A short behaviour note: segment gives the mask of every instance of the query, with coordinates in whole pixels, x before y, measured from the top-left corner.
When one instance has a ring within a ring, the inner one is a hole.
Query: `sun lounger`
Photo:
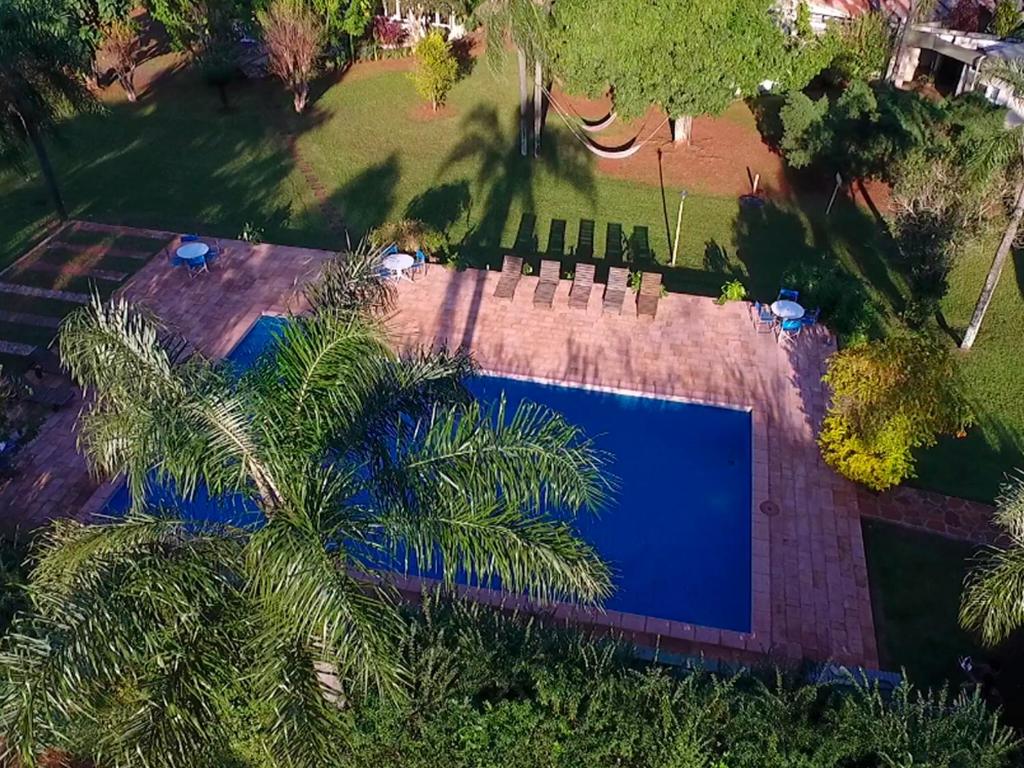
[[[603,305],[603,311],[607,313],[621,314],[623,304],[626,292],[629,272],[627,268],[611,267],[608,274],[608,279],[604,294]]]
[[[561,265],[559,261],[551,260],[542,260],[540,267],[540,278],[534,294],[534,306],[551,309],[553,305],[555,293],[560,280]]]
[[[577,309],[586,310],[592,289],[595,273],[595,266],[591,264],[578,264],[576,269],[572,286],[570,290],[569,303],[570,308]]]
[[[497,287],[494,294],[496,298],[512,300],[517,286],[521,278],[522,274],[523,259],[521,257],[506,255],[503,261],[503,266]]]
[[[655,318],[662,288],[662,273],[646,273],[642,274],[641,286],[637,296],[637,314],[641,317]]]

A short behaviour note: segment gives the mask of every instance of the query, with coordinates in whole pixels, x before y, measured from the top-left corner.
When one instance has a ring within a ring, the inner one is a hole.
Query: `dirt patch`
[[[416,60],[411,54],[400,58],[389,58],[372,61],[359,61],[349,66],[339,78],[340,82],[349,82],[362,80],[390,72],[406,72],[411,71],[415,68]]]
[[[458,110],[448,105],[441,105],[435,111],[430,103],[422,103],[413,108],[408,111],[409,118],[418,122],[427,122],[452,118],[458,115]]]

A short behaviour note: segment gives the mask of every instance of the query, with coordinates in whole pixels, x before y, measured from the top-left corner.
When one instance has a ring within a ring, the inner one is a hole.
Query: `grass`
[[[520,246],[531,257],[548,249],[549,231],[565,222],[564,266],[575,259],[580,221],[595,221],[594,257],[598,264],[620,259],[621,242],[607,238],[610,225],[628,239],[643,231],[670,289],[716,296],[725,281],[739,277],[754,298],[773,298],[785,273],[809,261],[835,265],[865,291],[854,303],[877,306],[883,330],[902,307],[905,284],[891,264],[891,242],[870,213],[840,198],[828,219],[824,214],[828,191],[797,192],[757,210],[740,209],[736,199],[691,193],[685,204],[678,265],[668,270],[675,191],[600,175],[592,158],[557,121],[548,121],[540,161],[520,158],[516,139],[517,93],[512,69],[496,74],[482,63],[451,92],[447,110],[426,120],[407,73],[391,70],[348,77],[322,91],[309,113],[298,118],[289,112],[289,99],[277,82],[245,83],[230,88],[230,109],[223,110],[215,92],[188,70],[164,76],[138,104],[111,103],[106,114],[77,117],[64,126],[53,156],[73,216],[114,223],[235,238],[247,222],[263,228],[267,242],[324,247],[341,247],[288,147],[284,129],[293,131],[299,151],[318,176],[354,238],[386,220],[411,215],[443,229],[469,264],[498,266],[502,253]],[[1024,318],[1016,276],[1008,269],[977,347],[963,362],[982,423],[967,440],[944,442],[921,456],[919,483],[928,487],[984,500],[992,498],[1002,474],[1021,461],[1019,438],[1024,432],[1024,378],[1014,373],[1013,350],[1024,329]],[[37,179],[0,175],[5,214],[0,221],[0,267],[44,231],[49,204]],[[984,248],[958,264],[944,312],[952,325],[965,325],[990,255]],[[756,130],[748,109],[737,104],[722,118]],[[145,249],[145,244],[118,239],[115,247]]]
[[[959,682],[963,676],[958,667],[958,656],[980,653],[978,646],[959,625],[957,619],[961,589],[969,560],[978,547],[974,545],[873,520],[864,520],[863,527],[875,625],[881,664],[886,669],[903,669],[914,683],[925,686],[940,686],[948,681]]]

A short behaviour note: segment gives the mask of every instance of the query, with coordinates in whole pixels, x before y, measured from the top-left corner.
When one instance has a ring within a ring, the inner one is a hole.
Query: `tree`
[[[993,520],[1003,535],[1001,544],[988,548],[980,557],[966,579],[960,607],[960,622],[966,629],[977,631],[986,644],[995,645],[1024,625],[1024,518],[1024,475],[1018,471],[1003,485]]]
[[[155,19],[161,23],[168,35],[172,46],[178,50],[188,51],[195,57],[216,42],[232,39],[231,28],[237,22],[250,21],[253,3],[249,0],[145,0],[144,4]]]
[[[440,31],[433,30],[418,42],[415,48],[418,65],[414,77],[417,90],[423,97],[430,101],[434,112],[446,99],[447,95],[458,79],[458,62]]]
[[[301,0],[272,0],[267,10],[258,14],[268,52],[270,70],[284,82],[293,96],[294,109],[298,113],[303,112],[307,104],[309,85],[323,41],[323,28],[320,21],[314,16]]]
[[[463,385],[473,366],[463,355],[435,352],[397,357],[368,308],[387,310],[393,288],[376,277],[382,252],[365,250],[339,256],[309,293],[316,314],[290,319],[272,347],[247,374],[193,356],[138,310],[121,300],[92,304],[67,320],[61,335],[61,354],[74,378],[94,395],[80,419],[81,446],[99,476],[125,476],[134,506],[123,521],[89,525],[59,521],[46,534],[30,590],[34,608],[6,638],[0,661],[0,715],[6,728],[4,745],[29,765],[42,747],[74,748],[84,743],[98,764],[166,767],[231,764],[225,748],[243,717],[260,749],[278,764],[306,767],[340,764],[342,712],[370,690],[401,696],[406,675],[397,649],[400,614],[390,574],[413,562],[449,583],[460,573],[479,585],[499,579],[505,589],[542,599],[600,600],[610,589],[609,572],[592,548],[575,536],[571,515],[599,508],[607,497],[601,456],[578,430],[539,405],[483,407],[469,397]],[[228,520],[186,518],[175,501],[153,499],[158,485],[188,499],[207,492],[236,514]]]
[[[94,60],[96,53],[103,44],[111,26],[116,23],[127,21],[134,6],[132,0],[65,0],[65,6],[70,9],[74,25],[73,31],[85,49],[85,54],[89,60]],[[95,86],[95,69],[86,73],[86,80],[91,86]]]
[[[1018,0],[996,0],[993,16],[990,25],[991,32],[1000,37],[1010,37],[1021,24],[1021,13]]]
[[[58,9],[46,0],[10,0],[0,5],[0,158],[20,165],[25,144],[32,148],[55,209],[61,219],[67,219],[67,212],[43,137],[55,129],[62,116],[92,108],[95,102],[82,83],[81,75],[88,67],[82,48],[66,27],[52,21],[59,16]]]
[[[862,343],[839,351],[831,357],[823,381],[831,391],[831,399],[819,435],[819,443],[824,461],[840,473],[875,490],[883,490],[913,476],[914,464],[912,450],[934,444],[938,434],[961,434],[971,422],[970,410],[963,393],[957,366],[945,346],[935,339],[921,335],[899,334],[880,341]]]
[[[140,47],[139,30],[136,24],[124,21],[114,21],[108,28],[103,46],[112,61],[115,74],[122,87],[129,102],[135,102],[137,98],[137,93],[134,86],[134,74],[137,66]]]
[[[688,142],[693,115],[720,113],[740,95],[755,93],[762,80],[773,80],[790,89],[801,89],[815,72],[808,73],[796,60],[806,57],[817,64],[819,52],[833,46],[833,35],[805,42],[790,39],[777,24],[771,0],[723,0],[714,3],[686,0],[651,3],[644,0],[561,0],[555,5],[557,72],[568,88],[595,97],[612,89],[616,111],[627,118],[642,115],[653,104],[660,104],[674,120],[675,141]]]
[[[476,9],[474,16],[477,21],[482,24],[485,32],[487,54],[494,65],[503,62],[506,41],[510,41],[516,50],[518,79],[520,94],[520,151],[523,158],[529,154],[529,126],[530,98],[527,77],[528,66],[532,61],[535,74],[533,109],[535,116],[535,156],[539,156],[539,130],[542,101],[540,90],[543,69],[549,62],[549,41],[550,17],[546,0],[483,0]]]

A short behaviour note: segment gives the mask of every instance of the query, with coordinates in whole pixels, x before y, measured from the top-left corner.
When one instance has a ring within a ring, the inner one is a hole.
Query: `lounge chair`
[[[553,308],[554,297],[560,280],[561,265],[559,261],[551,260],[541,260],[539,280],[534,295],[534,307]]]
[[[637,296],[637,314],[641,317],[655,318],[662,288],[662,273],[642,273],[641,286]]]
[[[607,313],[621,314],[623,304],[626,292],[629,273],[629,269],[618,267],[610,267],[603,300],[603,311]]]
[[[510,255],[504,255],[502,271],[494,294],[495,298],[512,300],[519,282],[522,276],[523,258]]]
[[[593,285],[595,273],[595,266],[592,264],[577,264],[573,282],[569,296],[569,306],[573,309],[587,310],[589,300]]]

